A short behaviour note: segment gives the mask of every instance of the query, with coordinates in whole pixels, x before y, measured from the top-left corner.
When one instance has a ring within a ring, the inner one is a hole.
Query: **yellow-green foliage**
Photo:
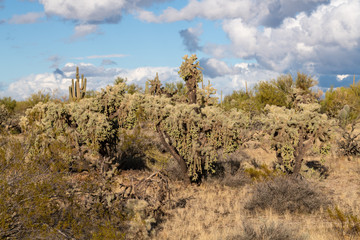
[[[13,113],[16,106],[16,100],[14,100],[10,97],[5,97],[1,99],[0,100],[0,105],[4,105],[7,110],[8,111],[10,112],[8,113]]]
[[[251,123],[249,116],[240,112],[234,111],[227,112],[217,107],[209,106],[196,110],[197,105],[192,105],[181,103],[173,105],[170,99],[162,97],[150,97],[144,98],[144,110],[148,119],[152,121],[155,125],[159,123],[162,130],[166,132],[180,156],[186,161],[188,167],[189,175],[195,179],[205,171],[213,171],[213,162],[217,160],[218,154],[218,150],[222,149],[226,154],[235,151],[246,139]]]
[[[268,105],[265,109],[267,112],[266,118],[268,130],[273,141],[272,145],[276,151],[280,166],[285,172],[291,173],[294,171],[295,161],[301,161],[305,155],[311,148],[318,151],[318,154],[326,155],[329,151],[330,129],[333,124],[333,122],[324,114],[319,113],[320,108],[319,104],[313,103],[315,104],[299,104],[296,109],[287,109],[284,107],[270,106]]]
[[[118,125],[111,120],[111,116],[114,115],[121,105],[121,101],[125,92],[125,83],[106,89],[99,93],[93,99],[83,99],[79,102],[63,103],[57,103],[51,102],[38,104],[34,107],[27,110],[25,116],[21,120],[21,126],[24,132],[31,131],[36,131],[39,136],[44,135],[50,137],[56,137],[63,141],[70,142],[74,147],[84,145],[94,151],[103,151],[104,144],[114,143],[116,146]],[[124,109],[129,116],[133,116],[134,112],[130,109]],[[131,117],[128,123],[133,124]],[[123,125],[128,124],[124,122]]]
[[[359,217],[355,215],[350,212],[345,212],[341,210],[336,206],[333,210],[329,208],[328,209],[328,215],[330,219],[332,222],[334,229],[337,233],[340,239],[357,239],[357,237],[360,237],[360,217]]]
[[[255,101],[253,97],[253,93],[251,91],[247,92],[242,90],[237,90],[239,91],[232,91],[234,92],[230,95],[225,96],[224,100],[222,103],[221,107],[222,107],[226,110],[230,110],[230,109],[234,108],[242,110],[246,112],[251,112],[255,110],[257,110]]]
[[[23,138],[32,140],[26,142],[22,142],[10,136],[0,135],[0,239],[91,239],[102,234],[105,226],[108,230],[108,236],[122,236],[121,225],[124,218],[119,208],[104,204],[93,197],[101,186],[101,180],[94,172],[91,179],[84,181],[79,180],[73,181],[68,170],[66,155],[70,155],[73,150],[72,147],[54,139],[38,138],[37,143],[33,142],[35,133],[30,132]]]
[[[255,100],[259,108],[264,108],[267,104],[271,105],[282,106],[286,106],[286,108],[289,104],[289,101],[287,93],[285,92],[277,86],[275,81],[262,81],[255,86]]]
[[[186,55],[183,57],[184,61],[183,61],[181,66],[180,67],[179,74],[181,78],[185,81],[188,92],[188,97],[189,103],[193,104],[197,103],[197,93],[198,83],[202,81],[203,75],[201,69],[202,69],[199,64],[199,61],[197,61],[197,56],[194,54],[189,57]]]
[[[205,171],[213,171],[212,163],[217,159],[219,150],[228,153],[235,151],[250,135],[251,121],[249,115],[234,110],[227,112],[215,106],[200,108],[196,105],[192,105],[181,103],[175,103],[169,98],[136,93],[132,94],[126,94],[126,83],[119,83],[114,86],[108,87],[91,99],[83,99],[79,102],[65,103],[40,103],[26,112],[26,116],[21,121],[21,125],[24,131],[36,131],[38,139],[42,136],[59,139],[59,141],[68,142],[74,146],[81,147],[85,146],[94,153],[107,154],[108,149],[114,149],[120,140],[121,129],[133,129],[139,122],[146,121],[152,122],[154,128],[158,126],[166,133],[172,145],[187,164],[189,175],[195,179]]]
[[[246,173],[250,176],[252,180],[257,181],[266,180],[270,178],[274,177],[278,175],[278,173],[276,169],[275,170],[269,169],[267,165],[263,164],[256,168],[253,167],[247,168],[243,171]]]
[[[218,104],[218,98],[213,96],[215,93],[216,95],[216,90],[209,81],[207,86],[205,86],[202,88],[198,89],[197,94],[197,102],[199,105],[212,106]]]
[[[348,114],[348,118],[350,121],[354,120],[359,116],[360,110],[360,95],[357,94],[360,88],[360,82],[357,85],[346,88],[347,87],[342,87],[334,89],[332,88],[325,93],[325,98],[321,103],[322,107],[322,111],[329,115],[331,117],[340,117],[340,111],[346,106],[350,107]]]
[[[154,79],[152,80],[148,80],[148,84],[150,85],[149,93],[152,95],[161,95],[162,93],[162,89],[161,85],[162,85],[159,79],[158,73],[156,73],[156,75]]]
[[[233,108],[233,107],[247,111],[247,112],[262,111],[266,105],[275,105],[280,107],[283,106],[287,108],[292,108],[296,107],[298,103],[313,103],[317,101],[322,94],[322,92],[316,93],[312,92],[311,88],[316,84],[316,81],[306,74],[298,73],[295,82],[290,74],[286,75],[281,75],[276,79],[268,81],[262,81],[255,85],[254,90],[238,91],[234,91],[231,96],[226,96],[223,104],[225,109]]]

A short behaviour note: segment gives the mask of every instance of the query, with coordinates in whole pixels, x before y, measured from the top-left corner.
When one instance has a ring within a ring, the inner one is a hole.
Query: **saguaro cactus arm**
[[[84,78],[84,75],[82,75],[81,80],[81,87],[80,84],[80,80],[79,69],[77,66],[76,71],[76,81],[74,85],[74,79],[72,79],[72,84],[69,88],[69,99],[70,101],[75,100],[73,101],[79,100],[85,97],[87,80],[88,79]]]

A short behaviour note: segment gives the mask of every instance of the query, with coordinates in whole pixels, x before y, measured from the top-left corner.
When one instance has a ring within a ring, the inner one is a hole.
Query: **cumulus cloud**
[[[118,23],[121,19],[122,15],[124,11],[130,11],[137,8],[149,6],[157,2],[164,2],[167,0],[100,0],[102,1],[94,0],[79,0],[75,1],[71,0],[39,0],[40,3],[43,4],[44,8],[46,14],[51,16],[55,15],[67,20],[73,20],[78,21],[81,23],[93,24],[106,23]]]
[[[70,39],[72,41],[73,41],[86,36],[90,34],[97,33],[99,34],[100,32],[98,26],[99,25],[91,24],[81,24],[83,25],[79,25],[75,26],[74,33]]]
[[[15,99],[22,100],[39,91],[52,92],[56,92],[58,96],[68,96],[68,88],[71,83],[71,79],[74,79],[76,74],[76,67],[79,67],[80,74],[84,74],[87,79],[87,90],[100,90],[110,84],[111,85],[118,76],[127,78],[129,83],[135,83],[144,86],[146,81],[155,77],[157,72],[158,72],[160,80],[163,82],[172,82],[180,80],[177,72],[178,68],[162,67],[141,67],[133,69],[111,68],[106,68],[103,66],[97,66],[87,63],[73,64],[75,63],[66,63],[61,69],[57,69],[51,73],[33,74],[19,79],[8,86],[6,90],[4,85],[3,88],[0,92],[0,97],[6,96],[10,96]]]
[[[350,76],[348,74],[344,74],[342,75],[338,75],[336,76],[337,80],[338,81],[342,81],[348,77]]]
[[[31,12],[21,15],[15,15],[10,19],[9,19],[8,23],[13,24],[30,24],[38,22],[41,18],[45,17],[45,14],[42,12]]]
[[[259,81],[269,80],[275,78],[281,73],[270,70],[268,70],[255,63],[248,63],[244,62],[236,64],[232,66],[224,62],[214,58],[205,58],[200,60],[200,65],[203,69],[204,77],[205,81],[210,80],[212,85],[217,89],[225,94],[230,94],[233,90],[245,89],[245,86],[251,87],[255,85]]]
[[[259,65],[267,69],[277,72],[288,72],[301,71],[312,74],[338,74],[359,73],[358,64],[360,58],[360,2],[351,0],[306,0],[302,1],[290,0],[191,0],[185,7],[178,9],[168,7],[159,16],[150,11],[138,10],[138,18],[150,22],[170,22],[200,18],[211,20],[221,20],[223,30],[231,42],[227,45],[219,45],[205,42],[204,46],[199,46],[199,35],[195,35],[188,28],[180,32],[188,51],[200,50],[211,56],[219,59],[233,57],[248,60],[256,60]],[[214,71],[210,74],[217,75]]]
[[[66,20],[73,21],[78,24],[75,28],[75,32],[71,39],[72,40],[94,33],[98,31],[97,25],[106,23],[110,23],[114,24],[120,22],[125,11],[126,12],[131,12],[141,8],[150,6],[155,3],[160,2],[172,1],[170,0],[97,0],[38,0],[41,5],[42,3],[46,16],[56,16]]]
[[[192,53],[196,52],[197,50],[201,50],[201,48],[199,45],[199,38],[202,33],[202,24],[199,24],[197,27],[193,28],[184,29],[179,32],[180,35],[183,39],[183,43],[187,50]]]
[[[116,68],[118,67],[106,68],[103,66],[98,66],[88,63],[82,63],[78,64],[72,63],[67,63],[61,69],[57,68],[54,72],[48,73],[34,74],[21,78],[10,84],[7,88],[4,86],[0,93],[0,97],[6,96],[10,96],[15,99],[22,100],[39,91],[56,92],[58,97],[64,96],[68,96],[68,88],[71,83],[71,79],[74,79],[76,74],[76,67],[78,66],[80,71],[87,79],[87,90],[100,90],[108,85],[112,85],[117,77],[127,78],[129,83],[134,83],[143,86],[148,79],[152,79],[158,74],[162,83],[182,81],[179,76],[177,67],[141,67],[132,69]],[[204,59],[200,61],[204,68],[204,79],[206,83],[209,79],[218,92],[223,91],[223,94],[229,94],[234,90],[245,88],[245,83],[250,87],[260,80],[267,80],[277,77],[279,74],[273,71],[267,70],[257,64],[249,63],[241,63],[230,66],[224,62],[214,59]]]
[[[254,58],[263,66],[279,72],[290,71],[295,69],[309,72],[314,71],[318,73],[330,73],[341,74],[359,68],[355,65],[360,61],[360,50],[359,46],[360,40],[360,5],[360,1],[340,0],[333,0],[331,4],[319,6],[317,9],[309,14],[303,12],[292,18],[286,18],[281,25],[276,28],[266,27],[262,28],[245,22],[240,18],[223,21],[223,28],[231,41],[231,49],[236,57],[245,58]]]
[[[157,16],[153,13],[145,10],[138,11],[138,17],[143,20],[150,22],[171,22],[183,20],[191,20],[198,17],[212,20],[240,18],[246,22],[250,22],[266,26],[270,26],[274,27],[279,25],[286,17],[293,17],[300,12],[305,12],[309,13],[319,5],[330,2],[327,0],[306,0],[302,1],[294,0],[221,0],[191,0],[185,7],[179,10],[171,7],[165,9],[161,15]]]

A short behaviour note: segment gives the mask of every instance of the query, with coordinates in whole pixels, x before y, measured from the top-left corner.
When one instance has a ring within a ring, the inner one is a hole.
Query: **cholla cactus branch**
[[[202,69],[199,64],[199,61],[197,61],[197,57],[194,53],[189,59],[187,54],[183,57],[184,61],[180,67],[179,74],[182,79],[186,82],[186,85],[188,89],[188,95],[189,103],[192,104],[196,104],[197,102],[197,84],[202,81],[203,75],[201,69]]]

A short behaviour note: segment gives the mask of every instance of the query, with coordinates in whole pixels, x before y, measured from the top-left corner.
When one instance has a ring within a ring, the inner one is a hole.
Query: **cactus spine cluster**
[[[84,80],[84,76],[82,73],[81,80],[81,85],[80,87],[80,82],[79,67],[77,67],[76,70],[76,81],[74,85],[74,79],[72,79],[72,86],[69,87],[69,101],[77,101],[85,97],[86,89],[86,85],[87,81],[86,77]]]

